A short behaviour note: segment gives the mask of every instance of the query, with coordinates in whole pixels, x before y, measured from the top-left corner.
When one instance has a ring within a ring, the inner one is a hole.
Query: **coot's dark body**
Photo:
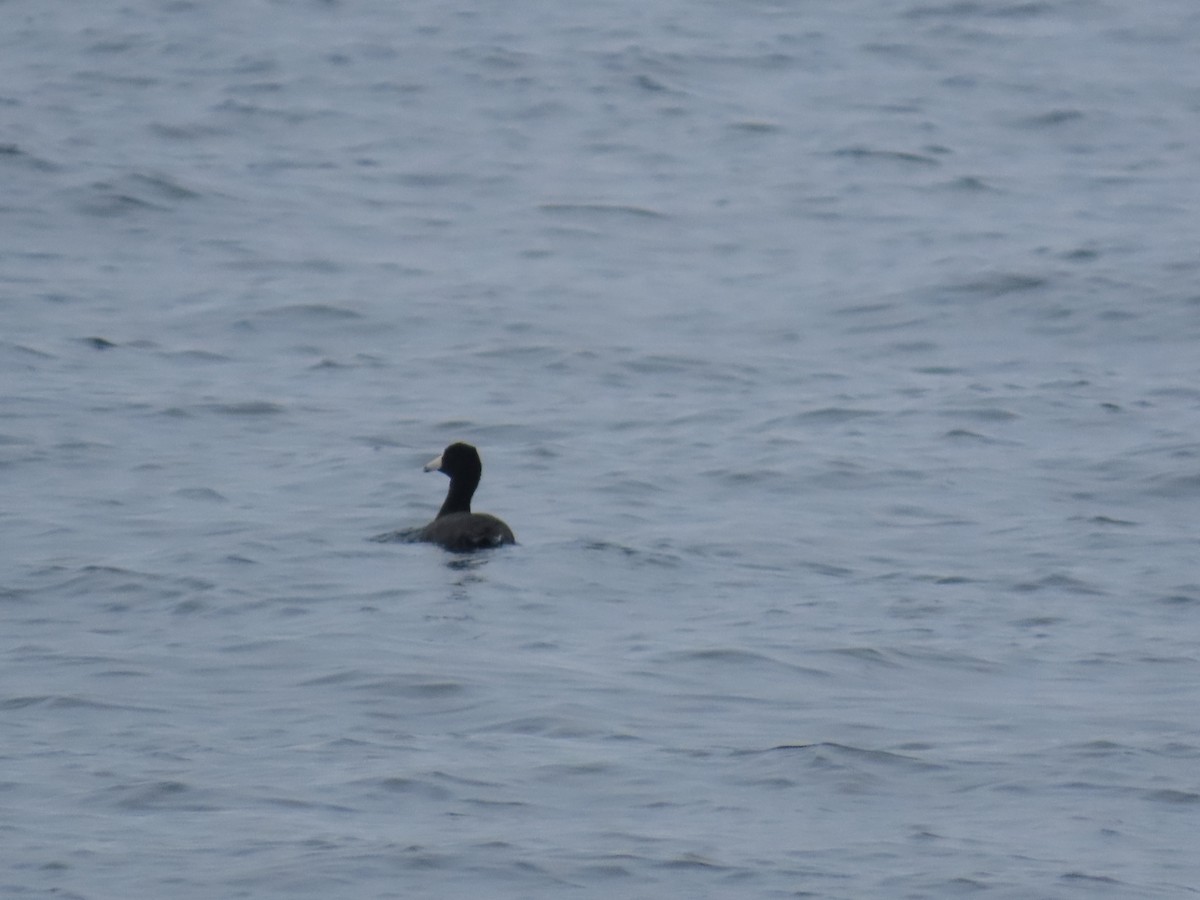
[[[515,543],[515,538],[509,526],[497,517],[482,513],[459,512],[442,515],[420,530],[417,540],[437,544],[448,550],[463,552]]]
[[[463,552],[516,543],[514,534],[507,524],[495,516],[470,511],[470,502],[481,478],[482,466],[476,447],[461,442],[449,445],[443,454],[425,466],[425,471],[442,471],[450,477],[450,484],[446,499],[434,520],[429,524],[415,533],[415,540],[437,544],[448,550]]]

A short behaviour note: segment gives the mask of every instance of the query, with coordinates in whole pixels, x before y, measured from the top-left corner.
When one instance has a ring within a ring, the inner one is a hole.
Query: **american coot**
[[[449,476],[450,484],[446,499],[434,520],[415,534],[414,540],[433,543],[453,551],[468,551],[516,543],[513,532],[505,522],[489,514],[471,512],[470,502],[480,480],[482,469],[479,453],[474,446],[460,442],[449,445],[440,456],[425,465],[424,471],[441,471]]]

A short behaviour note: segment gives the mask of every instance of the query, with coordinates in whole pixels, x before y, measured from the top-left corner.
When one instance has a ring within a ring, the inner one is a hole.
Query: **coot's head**
[[[480,457],[475,447],[466,443],[458,442],[448,446],[441,455],[424,466],[424,472],[440,471],[448,475],[452,481],[460,479],[477,483],[481,474],[482,467]]]

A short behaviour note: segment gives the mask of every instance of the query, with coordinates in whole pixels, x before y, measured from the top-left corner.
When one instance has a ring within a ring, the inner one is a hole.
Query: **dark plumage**
[[[441,471],[449,476],[450,484],[446,499],[434,520],[416,532],[414,540],[433,543],[453,551],[472,551],[516,542],[513,532],[505,522],[489,514],[471,512],[470,503],[481,477],[482,466],[479,454],[475,447],[462,442],[449,445],[439,457],[424,466],[425,471]]]

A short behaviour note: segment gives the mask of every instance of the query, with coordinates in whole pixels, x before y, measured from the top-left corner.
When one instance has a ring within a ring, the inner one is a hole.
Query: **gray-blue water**
[[[1200,351],[1200,11],[1192,0],[641,2],[454,4],[389,0],[70,3],[11,0],[0,5],[0,894],[8,898],[197,898],[1189,897],[1200,893]],[[447,483],[419,466],[457,438],[480,446],[486,469],[475,507],[506,518],[521,545],[473,558],[366,538],[429,520]]]

